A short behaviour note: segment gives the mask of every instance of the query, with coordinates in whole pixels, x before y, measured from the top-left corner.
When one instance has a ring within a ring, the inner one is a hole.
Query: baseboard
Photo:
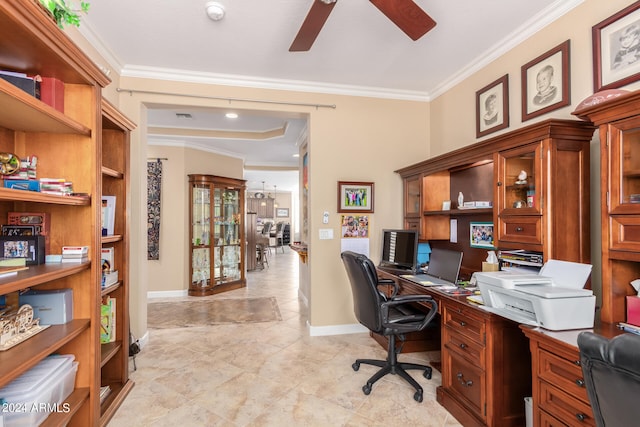
[[[309,330],[309,336],[324,336],[337,335],[359,333],[369,333],[369,330],[367,328],[360,324],[333,325],[329,326],[311,326],[307,320],[307,326]]]
[[[174,290],[172,291],[153,291],[147,292],[147,299],[167,298],[178,297],[184,297],[188,296],[188,290]]]

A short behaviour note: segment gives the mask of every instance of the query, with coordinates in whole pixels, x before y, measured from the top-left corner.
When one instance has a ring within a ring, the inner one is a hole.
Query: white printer
[[[594,323],[596,297],[591,290],[583,289],[591,272],[591,265],[555,260],[548,260],[537,275],[509,271],[487,272],[479,272],[474,274],[483,299],[484,309],[515,321],[556,331],[561,330],[592,328]]]

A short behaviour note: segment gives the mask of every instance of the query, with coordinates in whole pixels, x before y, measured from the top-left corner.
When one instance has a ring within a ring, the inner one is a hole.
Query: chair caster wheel
[[[421,391],[416,391],[416,393],[414,395],[414,400],[415,400],[420,403],[421,402],[423,401],[423,392]]]
[[[360,364],[356,362],[355,361],[352,365],[352,367],[354,371],[358,371],[360,366]]]
[[[425,370],[423,374],[423,376],[427,379],[431,379],[432,377],[432,371],[430,370]]]
[[[363,392],[365,395],[369,395],[371,392],[371,386],[368,384],[366,384],[366,385],[362,387]]]

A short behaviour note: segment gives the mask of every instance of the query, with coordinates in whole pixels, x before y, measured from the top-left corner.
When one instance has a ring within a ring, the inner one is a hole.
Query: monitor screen
[[[432,248],[430,259],[427,271],[427,274],[453,283],[457,282],[463,256],[462,252],[451,250],[436,248]]]
[[[382,254],[381,263],[382,266],[391,266],[414,270],[416,265],[418,241],[418,232],[415,230],[383,230]]]

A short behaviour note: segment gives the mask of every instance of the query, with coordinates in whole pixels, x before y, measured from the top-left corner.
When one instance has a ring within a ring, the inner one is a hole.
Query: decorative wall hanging
[[[521,71],[522,79],[522,122],[570,104],[570,84],[569,80],[570,70],[569,54],[570,46],[570,39],[559,45],[522,66]]]
[[[338,181],[338,205],[337,212],[341,213],[345,212],[356,213],[374,213],[374,182],[346,182]]]
[[[610,89],[625,86],[640,79],[640,1],[638,1],[592,27],[594,82],[594,92],[598,92],[604,89]]]
[[[508,128],[509,124],[509,106],[508,73],[476,92],[476,137],[479,138],[502,129]]]
[[[161,210],[162,163],[158,158],[156,161],[147,162],[147,168],[148,192],[147,196],[148,226],[147,235],[148,233],[148,260],[159,260],[159,246]]]

